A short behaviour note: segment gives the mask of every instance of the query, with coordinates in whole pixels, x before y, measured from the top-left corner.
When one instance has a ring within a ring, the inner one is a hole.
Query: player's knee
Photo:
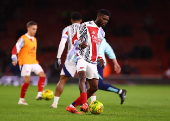
[[[60,80],[68,80],[69,77],[65,75],[61,75],[60,78]]]
[[[45,77],[46,79],[46,74],[44,72],[40,72],[39,75],[39,77]]]
[[[26,83],[30,83],[30,77],[24,77],[25,84]]]

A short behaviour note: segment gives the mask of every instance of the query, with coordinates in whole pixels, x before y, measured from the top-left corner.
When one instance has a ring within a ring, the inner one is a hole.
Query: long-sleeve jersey
[[[100,48],[99,53],[102,57],[105,63],[106,66],[106,62],[105,53],[106,53],[110,60],[111,59],[115,59],[116,57],[114,52],[110,45],[108,44],[105,38],[104,38],[101,43],[101,47]]]
[[[12,60],[18,60],[20,66],[24,64],[34,64],[39,62],[36,59],[37,43],[37,41],[35,37],[31,37],[27,34],[23,35],[22,35],[17,42],[12,51]],[[18,58],[17,56],[18,53]]]
[[[86,22],[81,24],[79,29],[75,35],[74,36],[72,40],[72,45],[73,43],[76,48],[79,48],[77,51],[78,60],[79,58],[83,58],[86,61],[92,63],[97,63],[97,59],[100,58],[102,58],[99,53],[100,46],[102,41],[104,38],[105,34],[104,30],[100,27],[97,26],[94,22],[95,21],[88,21],[90,22]],[[83,42],[87,43],[87,47],[84,49],[82,49],[77,46],[82,42]]]
[[[61,56],[65,47],[65,43],[67,42],[68,43],[68,47],[66,61],[70,62],[70,57],[68,56],[71,56],[72,57],[74,53],[75,52],[70,53],[72,52],[69,52],[74,50],[74,46],[72,44],[72,39],[75,34],[77,31],[80,25],[79,23],[75,23],[71,25],[66,27],[66,28],[63,29],[62,34],[61,40],[59,46],[57,56],[57,58],[61,58]]]

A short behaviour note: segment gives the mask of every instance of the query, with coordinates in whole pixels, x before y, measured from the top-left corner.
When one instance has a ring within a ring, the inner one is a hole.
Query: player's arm
[[[116,73],[120,73],[121,72],[121,68],[117,61],[115,54],[113,50],[110,45],[106,42],[105,43],[105,52],[109,58],[110,59],[111,59],[114,65],[114,70]]]
[[[20,38],[17,42],[12,51],[12,57],[11,55],[12,61],[12,63],[15,67],[17,63],[17,55],[20,51],[24,45],[24,39],[22,38]]]
[[[62,33],[61,41],[60,42],[57,55],[57,59],[55,63],[55,68],[58,69],[59,69],[59,68],[61,64],[61,56],[65,48],[65,45],[68,39],[68,33],[67,28],[65,28]]]

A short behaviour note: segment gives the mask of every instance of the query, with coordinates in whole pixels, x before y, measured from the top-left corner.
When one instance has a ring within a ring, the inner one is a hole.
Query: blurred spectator
[[[153,56],[151,48],[149,45],[146,45],[142,47],[141,50],[141,59],[148,59],[152,58],[152,54]]]
[[[121,68],[121,69],[122,74],[127,74],[128,75],[132,73],[132,69],[128,61],[126,60],[123,64]]]
[[[135,64],[130,65],[128,61],[126,61],[128,60],[124,61],[123,65],[121,67],[122,71],[121,69],[122,74],[128,74],[126,75],[135,74],[140,74],[139,70],[135,65]]]
[[[132,58],[135,59],[140,58],[141,53],[141,49],[137,42],[136,43],[129,55],[131,59]]]
[[[148,59],[152,58],[153,55],[151,47],[150,48],[149,44],[143,45],[145,46],[139,46],[137,43],[133,48],[131,52],[129,53],[129,57],[135,59],[139,58],[144,59]]]

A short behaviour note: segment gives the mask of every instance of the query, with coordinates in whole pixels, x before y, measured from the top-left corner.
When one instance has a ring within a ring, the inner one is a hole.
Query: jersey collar
[[[29,36],[27,33],[25,35],[32,41],[34,41],[34,37]]]

